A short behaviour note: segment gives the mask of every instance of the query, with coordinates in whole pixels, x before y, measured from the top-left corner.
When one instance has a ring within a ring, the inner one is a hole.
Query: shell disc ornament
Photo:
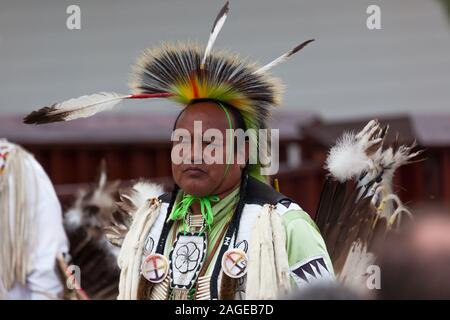
[[[224,254],[222,258],[222,269],[224,273],[228,276],[232,278],[240,278],[244,276],[247,272],[248,258],[246,253],[242,250],[237,248],[232,248],[234,249],[227,250]]]
[[[151,254],[146,257],[142,263],[141,272],[144,278],[153,283],[161,283],[167,276],[169,269],[169,264],[168,259],[164,256],[160,254]]]

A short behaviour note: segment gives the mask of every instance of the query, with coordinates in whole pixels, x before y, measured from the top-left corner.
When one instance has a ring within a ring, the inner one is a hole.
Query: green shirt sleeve
[[[334,279],[334,273],[333,268],[324,240],[321,235],[319,230],[314,222],[306,212],[297,209],[288,211],[281,215],[286,235],[286,246],[291,274],[291,283],[295,286],[301,286],[319,280],[330,279]]]

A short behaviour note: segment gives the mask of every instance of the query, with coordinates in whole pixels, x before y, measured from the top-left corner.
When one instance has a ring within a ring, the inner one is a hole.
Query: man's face
[[[191,134],[191,141],[178,142],[174,140],[173,147],[177,146],[181,148],[180,144],[184,143],[184,150],[190,150],[180,156],[189,163],[176,164],[172,161],[172,169],[173,177],[178,186],[185,192],[197,196],[204,196],[214,194],[221,194],[227,191],[231,191],[240,181],[242,168],[245,166],[237,164],[235,160],[229,167],[227,172],[226,155],[229,151],[226,142],[226,129],[230,128],[225,111],[219,106],[212,102],[200,102],[195,104],[188,106],[178,119],[175,129],[184,129]],[[217,157],[216,152],[204,152],[209,145],[209,150],[215,150],[210,147],[223,148],[221,163],[206,164],[204,160],[207,160],[209,154]],[[223,139],[210,139],[213,141],[203,141],[203,134],[209,129],[215,129],[221,132]],[[197,129],[200,120],[201,124],[201,138],[198,149],[194,149],[194,140],[199,138],[194,137],[194,121],[197,121]],[[198,161],[201,159],[201,164],[194,163],[194,159]],[[233,119],[233,129],[235,126]]]

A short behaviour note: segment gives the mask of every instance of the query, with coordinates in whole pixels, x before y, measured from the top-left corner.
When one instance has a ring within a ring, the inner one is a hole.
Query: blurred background
[[[272,72],[286,84],[286,93],[282,108],[275,114],[272,127],[280,129],[280,157],[282,164],[278,176],[282,192],[294,198],[313,216],[316,209],[324,176],[323,164],[327,151],[344,130],[359,130],[370,118],[377,118],[391,126],[389,139],[393,140],[398,132],[403,143],[417,142],[425,150],[425,161],[401,168],[395,179],[395,185],[403,201],[412,207],[431,202],[450,203],[450,35],[449,2],[444,0],[338,0],[301,1],[297,0],[247,0],[230,2],[231,12],[215,46],[247,56],[262,63],[269,61],[301,41],[312,38],[317,40],[289,62],[278,67]],[[106,160],[110,179],[126,181],[143,177],[171,185],[170,152],[170,137],[173,121],[180,108],[166,101],[141,101],[124,104],[114,112],[68,123],[39,126],[26,126],[20,121],[24,115],[43,105],[101,91],[127,92],[130,68],[142,50],[163,41],[192,40],[206,43],[213,20],[224,1],[216,0],[165,1],[123,0],[70,1],[44,0],[36,1],[2,0],[0,4],[0,136],[22,145],[33,153],[51,178],[63,203],[68,204],[80,187],[95,180],[98,167],[102,159]],[[81,8],[81,30],[70,30],[66,27],[67,7],[75,4]],[[368,5],[378,5],[381,10],[381,30],[369,30],[366,25]]]

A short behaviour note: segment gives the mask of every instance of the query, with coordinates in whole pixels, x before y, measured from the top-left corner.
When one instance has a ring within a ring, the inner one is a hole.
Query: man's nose
[[[203,147],[200,143],[200,145],[197,145],[193,143],[191,147],[191,163],[198,164],[202,164],[203,160]]]

